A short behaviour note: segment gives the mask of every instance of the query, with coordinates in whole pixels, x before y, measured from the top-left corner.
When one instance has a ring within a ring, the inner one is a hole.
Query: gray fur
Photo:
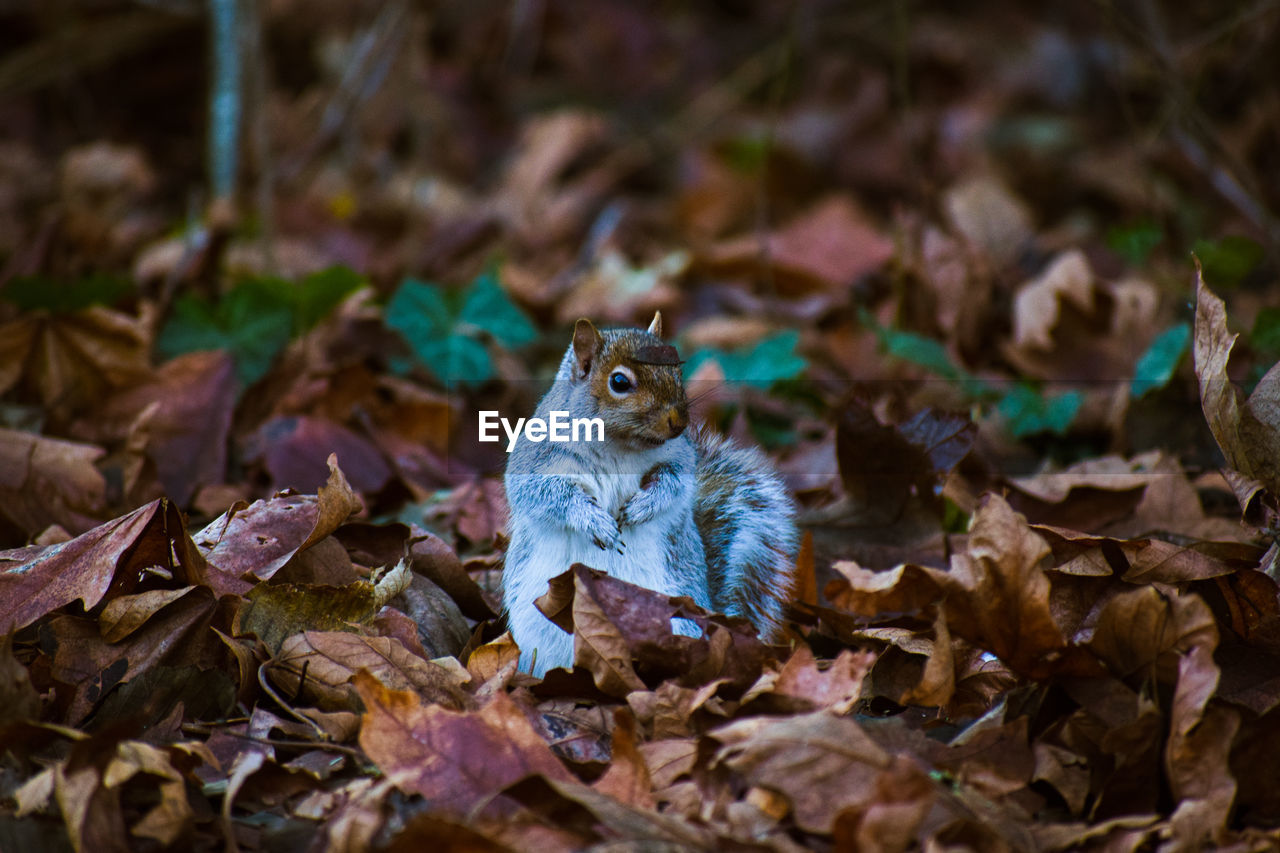
[[[760,450],[739,447],[718,436],[686,432],[655,447],[633,448],[610,438],[607,426],[605,442],[535,443],[519,438],[508,460],[505,485],[511,512],[504,578],[504,602],[512,635],[521,649],[520,668],[540,676],[551,668],[573,666],[573,640],[535,608],[533,601],[546,592],[548,580],[579,561],[621,579],[671,595],[688,595],[700,606],[751,619],[765,636],[774,634],[790,587],[796,539],[793,506],[778,476]],[[537,406],[536,417],[548,418],[551,411],[568,411],[572,417],[595,417],[602,408],[590,391],[590,376],[579,376],[573,346],[568,347],[553,385]],[[636,330],[604,330],[604,347],[662,344],[656,336]],[[673,620],[676,632],[696,636],[699,629],[687,620]]]

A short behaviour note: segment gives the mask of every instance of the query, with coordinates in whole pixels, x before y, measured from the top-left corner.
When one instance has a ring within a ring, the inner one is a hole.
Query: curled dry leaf
[[[808,645],[800,645],[779,672],[765,674],[743,697],[743,704],[752,701],[762,702],[765,706],[793,713],[825,709],[840,714],[848,713],[861,696],[863,681],[875,663],[876,655],[868,651],[842,650],[834,660],[821,667]]]
[[[306,630],[339,631],[357,631],[371,624],[381,607],[408,587],[411,578],[407,558],[388,571],[375,582],[361,580],[342,587],[335,587],[301,584],[259,584],[247,593],[247,602],[236,615],[235,626],[237,634],[253,632],[272,651],[279,651],[286,638]]]
[[[1280,364],[1270,369],[1247,399],[1228,376],[1227,365],[1237,336],[1228,332],[1225,304],[1207,286],[1198,267],[1193,350],[1202,408],[1211,431],[1229,466],[1238,476],[1228,479],[1244,513],[1250,514],[1252,501],[1260,488],[1265,488],[1273,496],[1280,495]]]
[[[34,389],[49,411],[63,420],[94,406],[112,391],[145,381],[151,372],[150,355],[156,319],[155,305],[143,303],[137,316],[120,312],[101,306],[93,306],[70,314],[27,313],[8,323],[0,324],[0,337],[5,343],[0,350],[0,381],[6,382],[5,389],[22,379]]]
[[[156,474],[167,496],[182,506],[187,506],[199,487],[222,483],[226,475],[227,445],[237,393],[233,359],[226,351],[202,351],[179,356],[163,364],[147,382],[124,389],[107,400],[91,421],[80,428],[102,441],[121,438],[133,427],[141,431],[136,439],[155,466]],[[140,416],[152,406],[145,419]]]
[[[563,615],[566,587],[571,577],[573,586],[572,608],[575,660],[590,670],[598,688],[621,697],[633,690],[645,690],[645,679],[677,678],[682,684],[699,685],[719,677],[743,690],[759,676],[768,653],[747,621],[706,615],[687,598],[667,596],[576,564],[569,572],[552,579],[549,594],[538,601],[554,601],[561,610],[547,614],[555,620]],[[705,633],[697,638],[672,633],[672,619],[687,618]]]
[[[66,542],[0,552],[0,625],[22,627],[70,602],[80,600],[86,609],[96,606],[111,588],[118,594],[130,593],[146,575],[158,569],[180,584],[201,579],[205,566],[198,552],[191,545],[180,513],[169,501],[157,500]]]
[[[997,656],[1015,670],[1032,675],[1046,672],[1049,658],[1065,648],[1066,642],[1049,609],[1050,582],[1041,564],[1052,552],[1043,538],[1031,530],[1023,517],[1015,513],[1002,498],[990,494],[974,517],[966,552],[953,555],[950,572],[930,572],[949,595],[945,605],[948,623],[954,632]]]
[[[258,501],[244,509],[234,507],[197,534],[195,540],[212,567],[236,580],[250,577],[267,580],[296,554],[329,535],[364,506],[338,467],[336,457],[329,457],[329,479],[316,496],[302,495],[283,495],[264,501]],[[245,584],[234,592],[243,593],[249,587]]]
[[[656,805],[652,792],[653,788],[647,764],[638,749],[636,720],[631,713],[619,708],[614,714],[610,764],[605,773],[592,786],[595,790],[628,805],[652,810]]]

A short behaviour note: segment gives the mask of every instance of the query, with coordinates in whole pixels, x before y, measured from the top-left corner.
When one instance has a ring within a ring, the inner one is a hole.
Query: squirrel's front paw
[[[631,497],[624,505],[618,513],[618,524],[620,528],[644,523],[652,519],[657,513],[657,505],[650,492],[641,490]]]
[[[586,532],[596,546],[602,550],[618,550],[620,553],[625,546],[621,539],[621,531],[614,519],[601,509],[598,514],[593,515],[588,528]]]

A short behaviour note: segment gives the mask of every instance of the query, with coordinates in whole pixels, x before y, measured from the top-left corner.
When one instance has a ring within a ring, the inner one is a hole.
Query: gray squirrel
[[[797,539],[794,504],[765,454],[705,430],[689,430],[688,404],[676,350],[662,341],[662,317],[657,313],[648,329],[599,330],[587,319],[579,319],[552,386],[539,403],[535,416],[547,420],[555,412],[603,421],[603,440],[531,441],[527,434],[517,439],[508,460],[504,484],[510,509],[509,539],[503,576],[504,602],[511,634],[521,650],[520,668],[540,677],[553,668],[573,666],[573,639],[534,606],[552,578],[579,562],[625,581],[666,594],[689,596],[700,607],[750,619],[765,640],[776,637],[792,587]],[[690,620],[678,619],[672,621],[675,632],[697,636],[700,630]]]

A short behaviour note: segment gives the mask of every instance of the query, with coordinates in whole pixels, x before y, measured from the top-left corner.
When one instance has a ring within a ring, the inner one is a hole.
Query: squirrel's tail
[[[702,538],[708,567],[708,584],[715,608],[726,614],[748,618],[766,640],[775,638],[781,625],[784,608],[792,593],[798,535],[795,524],[795,508],[779,475],[762,452],[752,447],[742,447],[709,430],[698,430],[693,437],[698,449],[695,521]]]

